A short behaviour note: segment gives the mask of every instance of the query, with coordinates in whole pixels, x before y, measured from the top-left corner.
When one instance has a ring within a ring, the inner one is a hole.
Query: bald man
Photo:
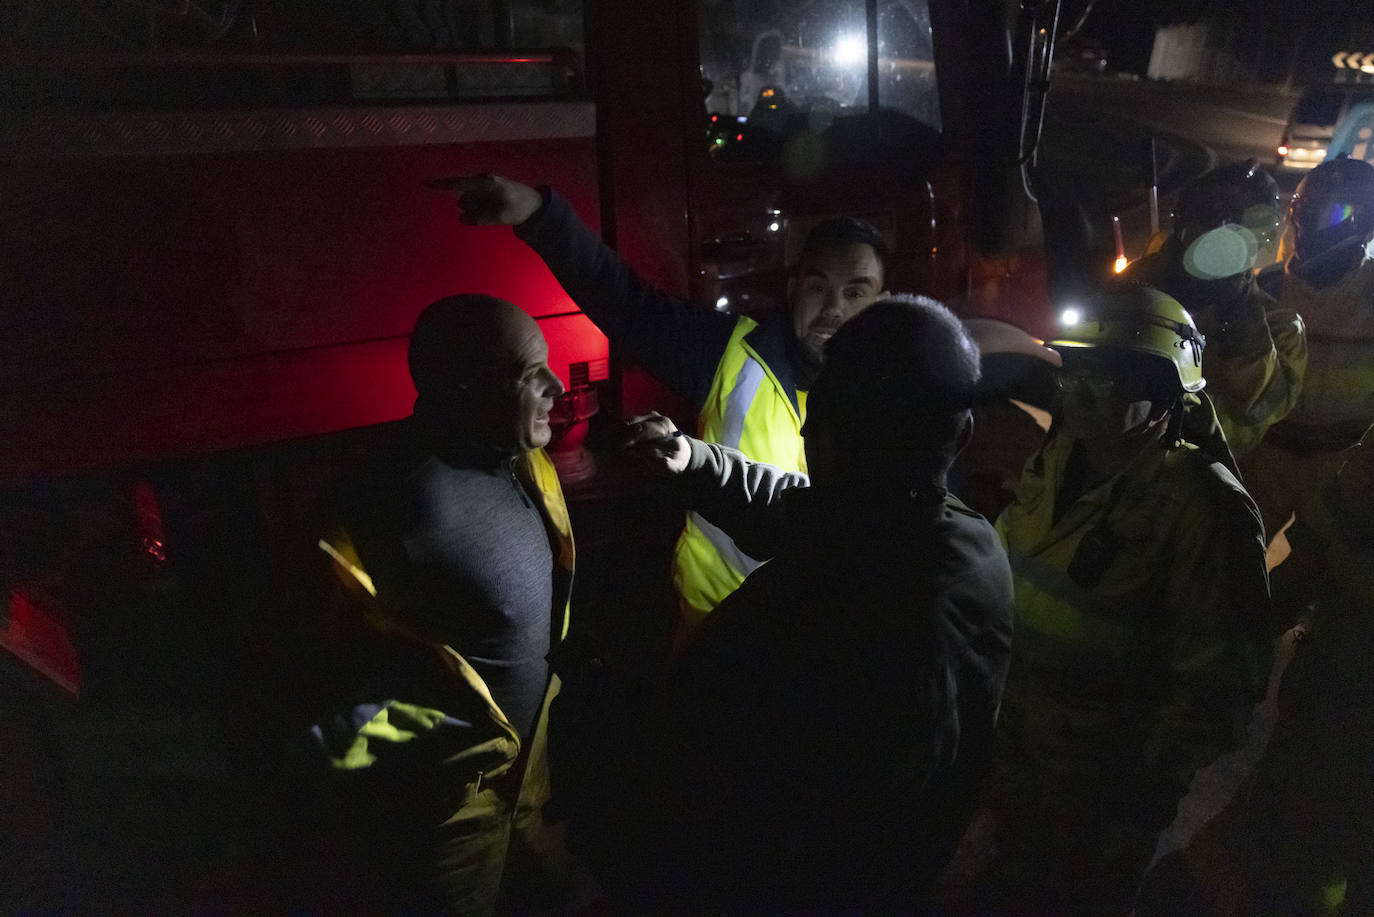
[[[418,393],[413,416],[351,476],[333,499],[319,546],[344,606],[341,616],[358,623],[347,700],[315,727],[315,736],[348,789],[344,818],[358,866],[356,905],[388,911],[445,911],[477,915],[529,903],[511,897],[518,892],[560,909],[568,905],[569,866],[540,817],[548,795],[544,724],[549,701],[558,689],[545,658],[565,633],[574,553],[567,513],[552,465],[542,449],[550,440],[549,412],[564,387],[547,365],[548,347],[535,321],[514,305],[491,297],[464,295],[439,300],[422,313],[411,337],[408,365]]]

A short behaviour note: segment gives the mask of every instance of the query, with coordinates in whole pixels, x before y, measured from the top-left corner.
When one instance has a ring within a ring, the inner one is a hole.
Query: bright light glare
[[[1287,156],[1289,153],[1289,147],[1285,145],[1281,145],[1277,147],[1277,152],[1279,156]]]
[[[768,228],[770,232],[778,232],[780,228],[780,224],[777,222],[771,222]]]
[[[1082,321],[1082,312],[1080,308],[1076,307],[1068,307],[1062,311],[1060,318],[1063,325],[1068,326],[1076,325]]]
[[[1129,264],[1129,261],[1125,255],[1119,255],[1114,262],[1114,272],[1119,274],[1125,270]]]
[[[851,66],[865,62],[867,54],[867,42],[865,37],[857,34],[850,34],[840,37],[835,46],[833,57],[834,63],[841,66]]]
[[[729,298],[726,296],[720,296],[716,302],[716,310],[724,310],[729,304]]]

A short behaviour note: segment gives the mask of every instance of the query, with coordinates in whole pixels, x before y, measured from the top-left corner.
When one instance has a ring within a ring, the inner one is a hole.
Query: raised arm
[[[650,414],[627,421],[625,443],[654,472],[671,477],[674,488],[687,505],[729,535],[741,549],[754,558],[765,559],[775,556],[790,527],[785,491],[810,485],[807,475],[783,471],[771,465],[751,461],[736,450],[694,439],[675,429],[671,421],[659,414]]]
[[[1307,361],[1306,335],[1301,317],[1258,289],[1254,290],[1228,317],[1225,331],[1215,336],[1215,347],[1209,346],[1205,359],[1206,373],[1219,418],[1234,454],[1243,455],[1254,449],[1270,427],[1287,416],[1297,402]]]
[[[547,188],[538,190],[499,176],[485,175],[433,180],[427,185],[457,195],[463,222],[473,225],[509,225],[542,259],[582,311],[615,343],[625,347],[651,374],[698,406],[705,401],[718,363],[735,324],[734,316],[699,308],[650,286],[583,224],[564,198]]]

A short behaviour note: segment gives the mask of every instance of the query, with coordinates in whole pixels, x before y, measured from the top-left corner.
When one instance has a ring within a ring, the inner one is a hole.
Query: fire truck
[[[533,253],[508,232],[461,226],[453,199],[423,186],[429,178],[487,171],[556,188],[646,280],[709,308],[749,314],[779,308],[784,275],[810,225],[841,212],[868,218],[890,241],[889,289],[934,295],[963,313],[1003,317],[1043,335],[1050,320],[1040,221],[1026,175],[1037,142],[1059,12],[1058,0],[990,4],[951,0],[359,0],[17,0],[0,15],[0,297],[0,385],[0,585],[7,600],[1,626],[5,805],[46,814],[0,838],[13,896],[0,911],[63,905],[43,881],[73,856],[92,883],[142,887],[127,900],[155,902],[159,877],[124,869],[141,825],[144,861],[178,847],[179,815],[238,759],[214,755],[208,716],[262,675],[248,660],[263,637],[261,593],[288,588],[291,534],[329,478],[379,427],[408,415],[414,396],[404,364],[407,336],[422,307],[451,292],[483,292],[515,302],[537,318],[565,387],[556,453],[567,484],[595,477],[580,445],[588,420],[675,404],[586,319]],[[235,882],[226,871],[188,867],[163,881],[191,896]],[[224,827],[217,843],[195,862],[245,863],[247,836]],[[157,723],[132,715],[155,699],[179,712]],[[46,829],[62,821],[86,825],[80,844]],[[238,825],[223,804],[199,824]]]

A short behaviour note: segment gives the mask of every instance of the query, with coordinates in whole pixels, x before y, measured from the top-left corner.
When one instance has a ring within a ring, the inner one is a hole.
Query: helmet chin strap
[[[1174,401],[1168,411],[1169,422],[1166,432],[1166,438],[1169,443],[1177,443],[1183,439],[1183,431],[1184,413],[1181,394]]]

